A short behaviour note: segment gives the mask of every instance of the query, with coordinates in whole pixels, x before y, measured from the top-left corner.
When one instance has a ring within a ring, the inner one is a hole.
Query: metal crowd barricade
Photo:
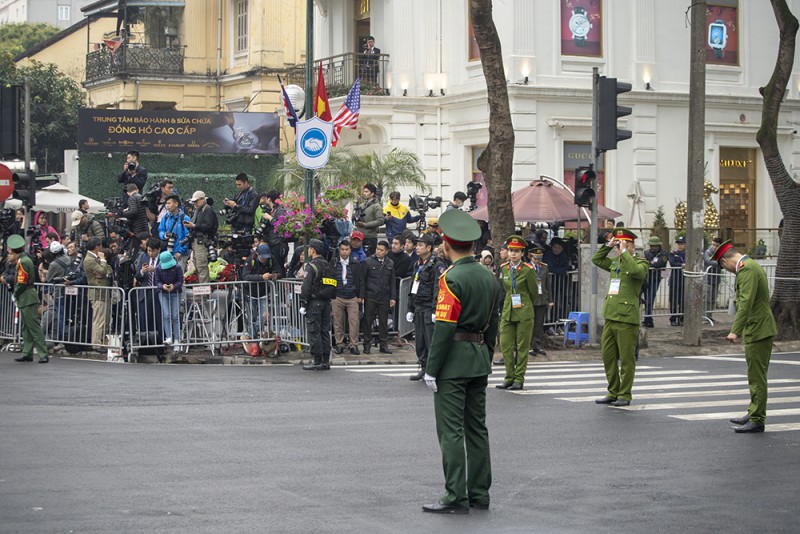
[[[554,306],[548,309],[547,317],[545,319],[545,326],[552,327],[558,325],[560,321],[567,319],[570,312],[580,309],[580,277],[578,271],[571,271],[566,274],[560,275],[549,273],[551,297]]]
[[[184,285],[179,297],[179,324],[178,333],[171,332],[172,348],[175,352],[186,352],[193,347],[205,347],[214,355],[222,349],[229,348],[239,343],[259,343],[275,341],[277,332],[274,328],[272,306],[274,300],[275,288],[272,282],[256,282],[238,281]],[[165,348],[165,321],[169,321],[169,314],[164,314],[164,306],[170,304],[156,286],[131,288],[128,299],[129,313],[130,351],[136,356],[147,353],[159,355]]]
[[[67,352],[74,353],[96,349],[112,349],[117,355],[121,354],[124,340],[126,321],[125,291],[118,287],[85,286],[37,283],[36,287],[41,301],[41,324],[47,342],[64,345]]]
[[[20,332],[19,317],[15,303],[12,299],[12,292],[7,290],[5,287],[0,290],[0,339],[6,340],[7,344],[16,344],[20,342]]]
[[[414,332],[414,323],[406,321],[406,314],[408,313],[411,299],[410,293],[413,281],[413,277],[407,277],[400,280],[398,292],[398,299],[396,307],[396,327],[398,338],[402,339]]]
[[[302,280],[296,279],[281,279],[270,283],[273,289],[272,297],[269,301],[270,328],[275,332],[280,342],[309,346],[307,328],[305,317],[299,313],[300,305],[299,300]]]

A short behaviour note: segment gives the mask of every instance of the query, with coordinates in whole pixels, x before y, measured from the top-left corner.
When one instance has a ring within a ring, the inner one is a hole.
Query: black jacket
[[[149,233],[149,222],[146,214],[145,207],[142,195],[138,192],[128,196],[128,208],[123,211],[123,216],[127,218],[130,222],[131,231],[136,235],[140,233]]]
[[[417,293],[411,295],[409,306],[409,311],[413,312],[417,310],[432,310],[435,306],[439,288],[439,278],[447,268],[443,261],[432,253],[425,262],[420,265],[419,261],[414,266],[414,273],[415,277],[418,282]]]
[[[131,183],[136,184],[140,192],[145,191],[144,187],[148,177],[148,171],[140,164],[136,167],[136,172],[132,175],[127,172],[127,170],[123,171],[118,177],[118,182],[125,186]]]
[[[362,281],[360,289],[360,297],[382,302],[386,302],[392,300],[396,300],[396,286],[394,282],[394,265],[392,260],[387,257],[381,262],[373,255],[368,258],[362,265]]]
[[[299,300],[300,300],[301,306],[307,306],[310,301],[314,298],[316,298],[314,289],[316,284],[317,277],[322,276],[325,268],[326,261],[321,255],[309,262],[305,267],[305,275],[302,282]],[[312,265],[317,268],[311,268]]]
[[[259,203],[258,195],[253,187],[249,187],[248,189],[242,192],[238,193],[234,200],[237,204],[234,208],[237,216],[232,225],[233,229],[242,230],[246,230],[249,234],[252,230],[254,225],[255,213]]]
[[[350,299],[359,297],[362,279],[362,266],[360,262],[351,256],[349,257],[347,267],[347,282],[344,283],[342,272],[342,267],[338,253],[330,262],[336,274],[337,284],[337,298]]]
[[[407,255],[404,251],[397,254],[390,252],[386,255],[394,262],[394,273],[396,278],[400,279],[408,277],[411,273],[412,269],[412,264],[411,257]]]
[[[266,296],[267,288],[266,282],[263,278],[263,274],[268,273],[277,273],[272,257],[262,263],[258,258],[257,254],[253,253],[248,259],[243,266],[241,279],[253,283],[245,285],[243,293],[246,297],[261,297]]]
[[[201,208],[195,210],[191,218],[191,222],[197,226],[194,228],[195,238],[202,236],[208,238],[213,238],[216,236],[218,227],[218,221],[217,216],[213,209],[208,204],[204,204]]]

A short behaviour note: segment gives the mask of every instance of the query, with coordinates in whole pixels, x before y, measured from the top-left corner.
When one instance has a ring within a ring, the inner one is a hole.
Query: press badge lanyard
[[[419,276],[421,269],[421,265],[418,265],[418,266],[414,279],[411,290],[411,295],[415,295],[417,294],[420,282],[419,280]]]
[[[245,206],[247,202],[248,197],[249,198],[250,191],[248,188],[248,190],[242,199],[240,206]]]
[[[616,272],[617,278],[611,280],[608,293],[610,295],[618,295],[620,290],[621,279],[619,278],[620,270],[619,264],[617,265]]]
[[[512,287],[512,299],[511,303],[513,308],[521,308],[522,306],[521,298],[520,294],[516,293],[516,269],[518,268],[511,264],[510,269],[511,273]]]

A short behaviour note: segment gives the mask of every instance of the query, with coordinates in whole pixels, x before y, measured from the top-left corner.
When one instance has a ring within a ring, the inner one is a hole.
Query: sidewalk
[[[733,318],[723,313],[715,314],[715,326],[704,325],[701,347],[682,345],[683,327],[670,326],[668,317],[655,317],[655,328],[640,328],[640,358],[741,353],[745,350],[740,342],[733,344],[726,340]],[[299,365],[308,361],[310,357],[307,352],[294,352],[284,353],[272,358],[254,358],[241,353],[212,356],[207,350],[194,350],[188,354],[173,357],[169,360],[173,363],[198,364],[259,365],[281,364]],[[413,341],[401,340],[403,344],[390,343],[391,354],[380,354],[375,346],[371,354],[349,355],[332,355],[331,364],[336,365],[367,365],[416,364],[416,358]],[[583,345],[580,349],[570,345],[563,347],[563,336],[549,336],[546,356],[530,357],[530,362],[600,360],[600,345]],[[800,341],[775,342],[773,353],[800,351]],[[493,359],[500,359],[499,346]],[[104,359],[103,355],[95,355],[100,359]],[[148,361],[145,356],[141,361]],[[94,355],[87,356],[94,359]]]

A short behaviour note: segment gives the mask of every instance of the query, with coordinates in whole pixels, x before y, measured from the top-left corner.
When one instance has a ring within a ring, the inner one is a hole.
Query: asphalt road
[[[463,516],[423,515],[420,506],[441,496],[443,482],[430,393],[424,385],[406,380],[411,369],[398,366],[362,366],[307,373],[293,366],[227,366],[135,365],[56,359],[47,365],[14,363],[12,354],[0,353],[0,533],[98,532],[221,533],[360,532],[796,532],[800,514],[796,499],[800,466],[800,354],[777,354],[770,369],[771,392],[766,434],[736,435],[725,414],[742,415],[746,409],[745,365],[740,356],[641,360],[631,410],[594,405],[592,399],[605,393],[600,362],[532,364],[524,391],[519,394],[489,388],[488,403],[494,479],[491,510]],[[491,377],[491,385],[503,379],[498,369]]]

